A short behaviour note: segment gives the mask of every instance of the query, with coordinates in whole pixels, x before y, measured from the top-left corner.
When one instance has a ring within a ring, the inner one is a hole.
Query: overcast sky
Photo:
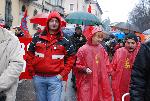
[[[101,8],[103,12],[102,19],[109,17],[112,23],[115,22],[122,22],[120,21],[125,22],[127,21],[129,12],[133,11],[132,10],[138,2],[140,0],[96,0],[98,1]]]

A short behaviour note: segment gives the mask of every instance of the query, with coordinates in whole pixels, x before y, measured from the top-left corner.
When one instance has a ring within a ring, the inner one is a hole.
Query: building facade
[[[48,13],[49,12],[53,10],[57,10],[63,17],[64,15],[63,0],[1,0],[0,7],[0,21],[3,20],[4,20],[5,24],[8,24],[11,28],[12,32],[13,30],[12,28],[15,26],[20,26],[22,17],[23,17],[25,10],[26,8],[28,12],[27,23],[27,24],[29,31],[29,32],[32,36],[37,30],[36,29],[37,25],[35,24],[30,23],[30,18],[31,18],[37,14],[39,13],[46,12]]]
[[[95,0],[64,0],[64,9],[66,17],[69,13],[70,13],[78,11],[88,12],[88,8],[90,4],[91,6],[91,13],[95,15],[101,20],[101,16],[103,12],[102,11],[97,1]]]
[[[86,4],[84,0],[64,0],[64,4],[65,12],[66,15],[73,12],[80,11],[86,11]]]
[[[102,11],[97,1],[93,0],[1,0],[0,7],[0,24],[1,22],[5,22],[5,24],[8,24],[11,28],[11,29],[15,26],[20,26],[21,22],[21,19],[23,16],[26,8],[28,12],[27,23],[27,24],[29,31],[29,32],[32,36],[37,30],[37,25],[35,24],[30,23],[30,18],[31,18],[37,14],[39,13],[46,12],[48,13],[49,12],[53,10],[57,10],[61,15],[61,16],[65,17],[67,15],[72,12],[78,11],[82,11],[87,12],[88,10],[88,9],[90,3],[92,10],[91,8],[91,13],[95,15],[100,19],[101,19]]]
[[[103,13],[100,7],[100,6],[97,1],[92,1],[90,2],[91,8],[91,13],[95,15],[101,20],[101,17]],[[88,10],[88,5],[87,8]]]

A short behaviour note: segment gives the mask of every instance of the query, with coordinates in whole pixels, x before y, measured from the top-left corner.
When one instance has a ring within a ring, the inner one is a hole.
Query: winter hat
[[[132,39],[136,42],[138,42],[138,39],[136,35],[132,33],[128,33],[130,34],[126,35],[125,40]]]
[[[80,26],[78,26],[74,29],[77,30],[82,30]]]
[[[97,32],[102,32],[103,30],[101,27],[95,26],[92,31],[92,36]]]
[[[93,36],[96,32],[102,32],[102,28],[97,26],[86,26],[83,32],[83,33],[86,38],[89,44],[90,42],[91,44],[91,40]]]

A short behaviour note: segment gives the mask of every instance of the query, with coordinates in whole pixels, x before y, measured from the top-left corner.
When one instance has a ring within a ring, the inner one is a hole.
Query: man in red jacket
[[[114,101],[121,101],[121,98],[124,94],[129,92],[130,76],[132,68],[132,66],[134,62],[136,56],[138,52],[140,47],[140,43],[138,43],[138,40],[135,34],[128,34],[125,38],[125,47],[124,47],[117,49],[114,55],[112,62],[111,62],[113,70],[112,77],[112,88],[114,97]],[[126,99],[125,101],[129,101],[129,98],[128,100]]]
[[[62,78],[64,78],[65,79],[69,73],[73,65],[75,59],[74,50],[73,46],[70,40],[65,37],[65,39],[63,36],[61,32],[61,17],[58,12],[54,11],[49,14],[47,22],[47,26],[45,28],[43,32],[34,36],[32,41],[30,44],[27,54],[27,60],[26,58],[28,70],[31,76],[33,76],[33,81],[35,88],[36,93],[37,101],[60,101],[61,94],[62,88]]]

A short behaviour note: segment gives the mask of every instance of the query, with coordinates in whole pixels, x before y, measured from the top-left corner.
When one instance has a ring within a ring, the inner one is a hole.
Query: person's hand
[[[87,74],[91,74],[92,72],[93,71],[89,68],[86,68],[86,72]]]

